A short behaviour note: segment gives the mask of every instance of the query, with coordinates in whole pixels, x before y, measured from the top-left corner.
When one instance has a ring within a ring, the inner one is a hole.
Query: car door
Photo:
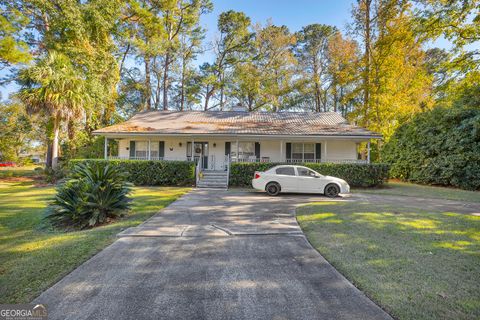
[[[286,166],[282,167],[276,168],[275,173],[275,180],[280,184],[282,193],[283,192],[298,192],[298,184],[295,170],[293,166]]]
[[[297,176],[299,192],[312,193],[323,193],[323,187],[322,178],[314,171],[308,168],[304,167],[297,167],[297,172],[298,178]]]

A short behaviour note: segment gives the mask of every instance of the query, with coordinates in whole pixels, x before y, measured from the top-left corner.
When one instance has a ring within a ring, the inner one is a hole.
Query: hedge
[[[127,174],[127,180],[135,185],[162,186],[193,186],[195,183],[195,167],[194,163],[185,161],[164,161],[126,160],[114,160],[92,159],[75,159],[69,161],[69,168],[72,168],[76,164],[82,162],[107,162],[115,166],[121,167],[122,171]]]
[[[326,163],[305,163],[300,165],[302,165],[310,168],[324,175],[332,176],[344,179],[353,187],[373,187],[383,184],[388,178],[389,166],[385,164],[348,164]],[[264,171],[274,166],[282,164],[283,163],[231,163],[231,169],[230,180],[229,182],[230,186],[247,187],[251,187],[251,182],[255,171]]]
[[[391,164],[390,176],[396,178],[422,184],[453,186],[471,190],[480,190],[480,108],[459,107],[451,108],[437,107],[429,111],[418,114],[409,122],[399,127],[389,141],[381,150],[382,161]]]

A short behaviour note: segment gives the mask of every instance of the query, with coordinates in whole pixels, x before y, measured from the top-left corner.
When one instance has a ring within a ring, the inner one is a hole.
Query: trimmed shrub
[[[305,163],[303,164],[299,164],[310,168],[318,172],[323,175],[333,176],[343,179],[348,182],[351,187],[373,187],[383,184],[388,178],[389,166],[384,164],[348,164],[326,163]],[[263,171],[283,163],[231,163],[230,186],[251,187],[251,181],[253,178],[255,171]]]
[[[108,163],[112,166],[116,167],[125,174],[128,181],[136,185],[161,186],[191,186],[195,184],[195,163],[184,161],[162,161],[154,160],[150,161],[140,160],[115,160],[93,159],[75,159],[69,161],[69,167],[72,168],[79,163],[88,163],[93,162],[104,163]]]
[[[476,190],[480,189],[480,109],[460,107],[452,108],[444,108],[438,107],[429,111],[416,115],[413,120],[399,127],[388,143],[382,148],[382,160],[392,165],[390,172],[391,177],[418,183],[460,187],[464,189]]]
[[[128,196],[131,190],[130,184],[125,181],[125,177],[118,167],[113,167],[107,163],[91,162],[86,163],[80,163],[74,166],[65,182],[57,187],[57,193],[53,201],[49,206],[46,217],[53,225],[63,227],[70,227],[82,229],[95,226],[106,222],[110,219],[116,218],[123,215],[130,207],[131,200]]]

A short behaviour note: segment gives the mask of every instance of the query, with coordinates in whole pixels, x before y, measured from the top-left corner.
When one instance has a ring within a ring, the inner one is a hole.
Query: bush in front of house
[[[85,163],[78,163],[72,169],[66,180],[57,187],[57,193],[53,201],[49,206],[46,218],[55,226],[83,229],[105,223],[110,219],[114,219],[124,214],[130,207],[131,200],[128,196],[131,190],[130,186],[120,168],[112,166],[107,163],[95,162],[89,162]]]
[[[378,186],[386,182],[388,178],[389,166],[385,164],[371,164],[325,163],[306,163],[299,164],[310,168],[318,172],[323,175],[333,176],[343,179],[348,182],[351,187],[371,187]],[[264,171],[282,163],[231,163],[230,178],[229,182],[230,186],[251,187],[251,182],[255,171]]]
[[[115,160],[93,159],[77,159],[69,161],[69,167],[72,168],[79,163],[89,163],[93,162],[98,163],[107,163],[112,166],[117,168],[126,175],[126,180],[136,185],[161,186],[191,186],[195,184],[195,165],[193,162],[181,161],[169,161],[153,160],[149,161],[143,160]]]
[[[381,153],[383,161],[391,164],[391,177],[418,183],[451,186],[472,190],[480,189],[480,108],[455,106],[451,108],[437,107],[429,111],[418,114],[409,122],[399,127],[389,141],[382,149]]]

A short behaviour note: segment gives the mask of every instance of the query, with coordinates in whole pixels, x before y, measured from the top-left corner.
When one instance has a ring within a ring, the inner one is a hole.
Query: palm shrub
[[[57,188],[57,193],[53,201],[49,206],[46,218],[55,226],[79,228],[81,229],[95,226],[106,222],[110,219],[116,218],[124,214],[130,207],[131,200],[128,196],[131,191],[130,183],[126,182],[125,175],[116,167],[112,166],[107,163],[93,162],[87,163],[79,163],[72,169],[66,181]]]

